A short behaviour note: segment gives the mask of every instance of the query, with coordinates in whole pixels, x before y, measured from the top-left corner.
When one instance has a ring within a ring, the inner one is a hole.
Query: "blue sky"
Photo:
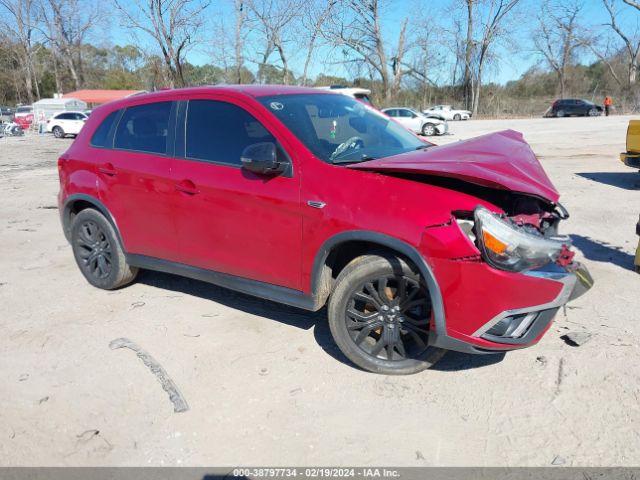
[[[531,43],[531,29],[535,27],[536,17],[542,0],[523,0],[513,17],[509,42],[502,42],[496,45],[494,52],[500,60],[486,71],[485,80],[503,83],[517,78],[542,59],[533,50]],[[445,28],[451,24],[452,5],[461,4],[460,0],[388,0],[382,19],[384,38],[391,45],[397,37],[400,25],[405,17],[415,17],[415,12],[429,9],[429,21],[436,26]],[[206,13],[208,26],[200,33],[204,44],[188,52],[187,60],[198,65],[212,63],[211,44],[206,40],[211,39],[217,33],[213,25],[221,20],[232,29],[234,20],[232,6],[234,0],[214,0]],[[581,0],[584,5],[583,20],[589,32],[610,31],[602,25],[608,22],[609,18],[601,0]],[[638,32],[640,16],[634,9],[623,4],[621,0],[615,0],[622,14],[619,19],[622,27],[634,33]],[[111,42],[115,44],[132,43],[130,32],[118,26],[117,20],[110,29]],[[346,73],[342,67],[324,65],[320,62],[315,62],[311,72],[312,76],[322,73],[341,75]],[[302,54],[291,58],[291,67],[297,75],[302,69]],[[581,60],[587,63],[594,60],[592,56],[585,54]],[[153,47],[147,38],[140,36],[139,42]],[[328,49],[319,52],[318,59],[328,56]],[[446,55],[447,46],[435,44],[434,48],[443,49]],[[440,74],[440,78],[444,79],[445,74]],[[274,54],[273,61],[277,60]]]

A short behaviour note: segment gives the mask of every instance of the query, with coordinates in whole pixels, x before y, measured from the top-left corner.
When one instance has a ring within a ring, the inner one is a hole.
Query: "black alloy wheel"
[[[121,287],[133,281],[138,273],[138,268],[129,265],[115,229],[105,216],[96,210],[88,208],[79,212],[73,220],[71,227],[71,243],[76,262],[81,272],[89,283],[96,287],[109,290]]]
[[[403,276],[385,275],[380,277],[371,279],[360,285],[353,293],[345,313],[346,326],[355,345],[370,356],[389,361],[402,361],[420,356],[428,347],[429,327],[431,309],[428,293],[417,281]]]
[[[445,350],[428,345],[431,332],[432,308],[429,291],[416,268],[403,259],[386,252],[368,254],[355,258],[340,272],[329,301],[328,312],[329,324],[334,340],[344,355],[356,365],[370,372],[398,375],[416,373],[431,367],[445,354]]]
[[[98,280],[107,278],[111,272],[113,265],[113,253],[111,244],[105,233],[98,224],[91,220],[85,220],[78,228],[78,235],[76,241],[78,255],[81,259],[80,266],[84,273]]]

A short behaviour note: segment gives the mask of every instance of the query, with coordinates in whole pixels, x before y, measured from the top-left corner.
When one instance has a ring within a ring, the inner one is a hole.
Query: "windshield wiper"
[[[421,150],[429,148],[430,148],[434,145],[428,144],[423,144],[425,145],[421,145],[415,148],[415,150]]]
[[[355,159],[349,159],[335,160],[331,162],[334,164],[357,163],[358,163],[366,161],[374,160],[377,158],[366,155],[363,155],[362,157]]]

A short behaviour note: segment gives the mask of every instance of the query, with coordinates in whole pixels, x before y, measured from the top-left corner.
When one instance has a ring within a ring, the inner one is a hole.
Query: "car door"
[[[588,114],[589,106],[585,101],[581,100],[577,100],[577,107],[576,114],[579,115],[586,115]]]
[[[415,113],[410,110],[406,109],[399,109],[399,113],[400,115],[399,119],[404,126],[409,129],[415,132],[421,132],[422,123],[421,119]]]
[[[86,116],[80,113],[68,113],[69,118],[66,122],[69,126],[63,130],[68,133],[73,134],[78,134],[84,125],[86,120]]]
[[[52,124],[55,126],[56,125],[63,129],[64,133],[71,133],[68,128],[71,128],[71,113],[60,113],[55,116],[52,120]]]
[[[173,220],[174,210],[173,200],[175,189],[171,176],[171,156],[174,135],[170,126],[176,105],[170,100],[129,106],[106,117],[97,129],[90,142],[98,176],[98,196],[112,214],[122,238],[127,253],[175,261],[178,244]]]
[[[278,140],[265,122],[260,120],[260,111],[256,107],[221,97],[190,98],[181,105],[179,128],[176,135],[176,158],[173,168],[177,211],[176,226],[179,234],[181,262],[196,267],[300,290],[302,220],[300,206],[300,176],[294,164],[290,172],[275,176],[260,176],[242,168],[240,158],[245,148],[255,143],[270,142],[278,144],[278,155],[296,161]]]

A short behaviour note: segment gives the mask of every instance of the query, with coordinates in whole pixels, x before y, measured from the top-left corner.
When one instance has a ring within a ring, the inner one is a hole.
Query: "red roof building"
[[[88,89],[84,90],[80,90],[64,94],[63,97],[70,97],[78,99],[90,104],[103,104],[112,101],[138,94],[145,93],[147,92],[143,90],[93,90]]]

